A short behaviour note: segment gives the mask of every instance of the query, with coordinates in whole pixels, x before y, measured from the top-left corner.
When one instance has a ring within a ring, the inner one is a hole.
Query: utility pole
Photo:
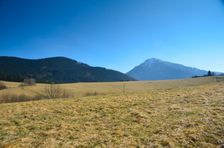
[[[123,85],[123,94],[125,94],[125,87],[126,87],[124,82]]]

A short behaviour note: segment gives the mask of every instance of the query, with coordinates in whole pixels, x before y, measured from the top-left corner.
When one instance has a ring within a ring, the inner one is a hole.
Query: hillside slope
[[[102,82],[125,81],[135,80],[134,79],[120,72],[99,67],[92,67],[86,64],[80,63],[74,60],[63,57],[57,57],[42,59],[35,60],[25,59],[13,57],[0,57],[0,79],[10,81],[23,81],[23,79],[27,77],[31,77],[35,78],[39,82],[51,82],[58,83],[81,82]]]

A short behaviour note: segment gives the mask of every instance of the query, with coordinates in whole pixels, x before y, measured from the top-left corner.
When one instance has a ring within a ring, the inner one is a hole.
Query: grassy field
[[[144,146],[151,147],[217,147],[224,144],[224,82],[223,78],[209,77],[211,78],[202,78],[181,80],[169,81],[128,82],[120,83],[90,83],[62,84],[61,86],[74,94],[74,97],[66,99],[59,99],[34,101],[15,103],[6,103],[0,104],[0,147],[140,147]],[[23,88],[18,87],[19,83],[13,83],[5,82],[9,89],[0,91],[0,95],[8,93],[13,94],[24,94],[32,96],[37,92],[42,90],[46,85],[40,84]],[[92,96],[85,96],[90,92],[97,92],[98,95]],[[125,83],[125,93],[122,92]]]
[[[71,93],[76,97],[80,97],[85,96],[89,93],[106,94],[119,94],[123,93],[123,88],[125,84],[125,92],[128,93],[139,93],[153,91],[151,90],[169,89],[181,87],[186,87],[195,86],[212,83],[213,83],[220,80],[214,77],[209,78],[185,79],[181,80],[161,81],[152,81],[124,82],[102,83],[80,83],[64,84],[60,84],[59,86],[64,89]],[[9,89],[1,90],[0,92],[0,96],[5,94],[24,95],[32,96],[39,93],[40,92],[46,87],[46,84],[38,84],[34,86],[24,87],[19,87],[20,83],[8,82],[4,82],[8,88]]]

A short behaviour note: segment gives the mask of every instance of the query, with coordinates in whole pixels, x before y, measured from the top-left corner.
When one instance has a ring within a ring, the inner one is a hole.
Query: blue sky
[[[0,0],[0,56],[14,56],[28,58],[40,58],[56,56],[65,56],[88,64],[94,66],[101,66],[125,72],[149,58],[153,57],[186,65],[203,69],[210,69],[216,71],[224,71],[224,0],[31,0]]]

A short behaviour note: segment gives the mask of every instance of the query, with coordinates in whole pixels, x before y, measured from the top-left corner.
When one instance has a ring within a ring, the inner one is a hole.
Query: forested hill
[[[2,56],[0,59],[0,80],[13,81],[23,81],[25,78],[30,77],[35,78],[37,82],[52,83],[60,83],[83,82],[102,82],[125,81],[135,80],[134,79],[120,72],[100,67],[92,67],[86,64],[78,62],[74,60],[68,58],[62,57],[57,57],[41,59],[33,60],[29,59],[25,59],[14,57],[6,57]]]

